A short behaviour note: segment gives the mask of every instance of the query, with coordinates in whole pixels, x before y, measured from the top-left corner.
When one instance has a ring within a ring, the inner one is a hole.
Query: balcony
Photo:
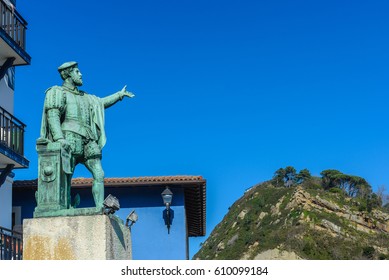
[[[7,111],[4,108],[0,107],[0,170],[10,164],[14,165],[14,168],[25,168],[29,166],[29,162],[24,156],[24,132],[26,125],[20,121]]]
[[[23,65],[30,64],[31,58],[25,50],[26,44],[26,36],[27,22],[23,18],[16,10],[12,3],[10,1],[0,0],[0,67],[9,58],[15,58],[12,66]]]
[[[0,260],[21,260],[22,258],[22,246],[23,248],[22,239],[22,234],[2,227],[0,227]]]

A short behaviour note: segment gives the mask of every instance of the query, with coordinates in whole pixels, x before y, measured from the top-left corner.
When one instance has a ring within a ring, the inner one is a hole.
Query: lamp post
[[[166,188],[161,194],[163,201],[163,202],[166,207],[166,223],[168,231],[168,235],[170,232],[171,218],[170,211],[170,207],[172,202],[173,194],[169,188],[170,187],[166,187]]]
[[[127,215],[126,222],[126,228],[127,226],[130,230],[132,226],[138,219],[138,216],[136,212],[134,211],[136,210],[132,210],[128,216]]]
[[[108,215],[113,214],[120,209],[120,207],[119,200],[114,196],[110,194],[106,197],[106,198],[103,203],[104,209],[104,213]]]

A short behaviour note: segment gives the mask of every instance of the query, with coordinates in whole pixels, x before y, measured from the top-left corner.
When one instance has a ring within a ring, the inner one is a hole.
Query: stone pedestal
[[[55,217],[28,219],[24,220],[23,229],[23,260],[117,260],[132,259],[131,242],[131,235],[129,231],[118,218],[105,215],[95,215],[91,216]]]

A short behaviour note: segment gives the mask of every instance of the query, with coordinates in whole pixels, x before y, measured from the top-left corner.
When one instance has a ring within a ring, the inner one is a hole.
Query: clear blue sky
[[[133,100],[128,99],[107,110],[106,121],[108,142],[103,152],[103,166],[107,177],[175,175],[203,175],[207,180],[207,236],[228,211],[228,207],[243,194],[244,190],[259,182],[270,179],[277,168],[293,165],[297,170],[308,168],[314,176],[326,169],[334,169],[366,178],[374,188],[389,183],[389,1],[281,0],[231,1],[179,0],[165,1],[135,0],[97,1],[55,0],[27,1],[17,0],[17,8],[28,22],[27,49],[32,58],[32,65],[16,69],[15,115],[28,125],[26,135],[26,155],[30,162],[30,169],[16,172],[16,179],[32,179],[37,177],[37,159],[34,142],[38,137],[45,89],[61,82],[56,69],[63,61],[78,60],[84,83],[83,90],[101,97],[119,90],[126,84],[137,95]],[[191,256],[195,253],[205,238],[191,240]],[[79,167],[75,176],[90,176],[86,170]]]

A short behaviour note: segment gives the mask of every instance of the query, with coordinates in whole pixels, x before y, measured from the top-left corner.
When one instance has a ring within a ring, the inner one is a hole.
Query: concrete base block
[[[23,260],[117,260],[132,259],[131,242],[131,235],[129,231],[118,218],[105,215],[95,215],[91,216],[55,217],[42,218],[25,219],[23,225]]]

